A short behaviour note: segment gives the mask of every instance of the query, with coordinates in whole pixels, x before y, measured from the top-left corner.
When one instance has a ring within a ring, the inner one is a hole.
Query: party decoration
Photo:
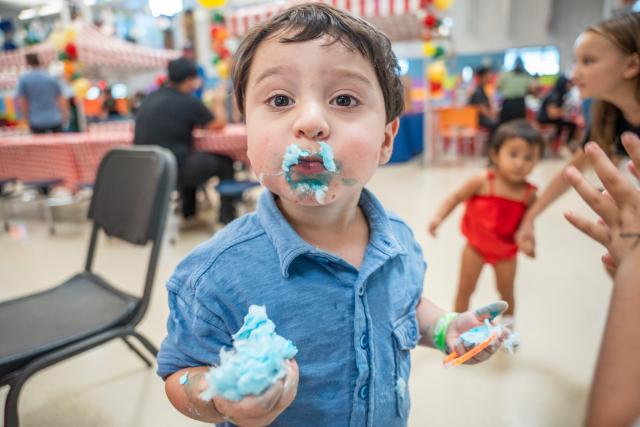
[[[213,15],[212,18],[213,23],[211,24],[210,33],[212,44],[211,44],[213,52],[212,61],[216,68],[219,77],[224,80],[228,79],[230,74],[230,63],[231,53],[226,44],[227,39],[229,36],[227,29],[225,27],[225,17],[223,13],[217,10]]]
[[[453,0],[433,0],[433,4],[435,8],[441,11],[442,11],[446,10],[450,8],[453,2]]]
[[[431,63],[427,69],[427,74],[429,81],[442,84],[446,77],[446,67],[444,61],[441,60]]]
[[[209,8],[220,7],[224,6],[226,2],[226,0],[198,0],[198,3],[205,8]]]
[[[72,88],[76,97],[80,99],[84,99],[87,93],[91,86],[91,82],[85,78],[78,78],[72,82]]]
[[[436,47],[432,42],[428,41],[423,43],[423,51],[424,55],[428,57],[432,57],[434,56],[436,51]]]

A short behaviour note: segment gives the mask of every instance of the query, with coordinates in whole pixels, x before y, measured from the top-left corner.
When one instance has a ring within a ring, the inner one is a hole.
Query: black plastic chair
[[[4,426],[18,427],[18,399],[20,391],[28,378],[42,369],[119,337],[151,368],[152,364],[126,337],[135,337],[155,357],[158,349],[134,329],[145,314],[150,298],[169,205],[169,196],[176,184],[176,166],[174,157],[166,150],[151,146],[124,149],[115,149],[106,154],[100,165],[88,216],[93,222],[85,269],[61,284],[46,291],[0,303],[0,386],[8,385],[10,389],[5,402]],[[117,237],[136,245],[152,244],[142,296],[132,296],[117,289],[91,271],[100,228],[109,236]]]

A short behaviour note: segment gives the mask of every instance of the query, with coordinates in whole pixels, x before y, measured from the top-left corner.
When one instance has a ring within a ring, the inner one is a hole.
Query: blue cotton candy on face
[[[305,195],[312,195],[318,203],[324,204],[326,199],[326,195],[329,189],[329,183],[338,170],[334,158],[333,150],[330,145],[323,141],[319,141],[319,150],[316,154],[301,148],[296,144],[290,144],[286,149],[282,163],[282,171],[288,183],[293,190]],[[325,172],[317,174],[301,176],[294,174],[291,170],[292,167],[299,163],[300,159],[312,156],[317,156],[321,158]]]
[[[289,341],[275,333],[275,324],[267,317],[265,307],[252,305],[244,319],[244,324],[237,333],[233,335],[234,344],[233,351],[220,350],[220,366],[212,368],[205,376],[210,386],[200,396],[203,400],[207,401],[218,395],[230,400],[237,401],[248,395],[259,395],[286,374],[285,361],[292,358],[297,352],[297,348]]]

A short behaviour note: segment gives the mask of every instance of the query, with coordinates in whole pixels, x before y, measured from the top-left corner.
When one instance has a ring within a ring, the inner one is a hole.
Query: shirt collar
[[[335,257],[310,245],[299,236],[283,216],[276,203],[274,195],[266,189],[261,195],[257,205],[256,214],[263,228],[275,247],[278,257],[282,274],[284,278],[289,278],[289,267],[299,256],[307,254],[333,258]],[[369,190],[363,189],[360,197],[359,204],[369,223],[370,235],[369,245],[374,247],[389,259],[398,255],[405,254],[406,250],[398,241],[391,227],[387,213],[375,196]]]

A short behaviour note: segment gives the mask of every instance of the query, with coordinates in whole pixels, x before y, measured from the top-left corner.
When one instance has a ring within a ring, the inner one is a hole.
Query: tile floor
[[[443,427],[472,425],[476,427],[517,426],[579,426],[582,420],[610,292],[610,283],[599,263],[602,249],[568,225],[561,215],[566,208],[587,213],[588,209],[575,194],[569,193],[554,205],[537,221],[538,257],[534,261],[521,256],[517,281],[517,330],[521,335],[522,347],[514,357],[501,354],[482,366],[443,369],[436,351],[422,348],[413,351],[413,369],[410,383],[413,405],[408,425]],[[202,425],[178,415],[165,398],[162,381],[118,340],[38,373],[27,384],[19,401],[22,426],[96,426],[141,427]],[[429,266],[425,282],[425,296],[449,308],[454,294],[463,239],[457,230],[462,209],[458,208],[441,229],[439,239],[428,238],[424,225],[441,200],[466,177],[479,171],[482,165],[474,164],[423,169],[416,162],[381,168],[369,186],[389,209],[396,211],[412,226],[424,250]],[[46,288],[82,268],[88,240],[88,224],[60,223],[57,236],[50,237],[41,222],[29,221],[22,236],[0,233],[0,301]],[[182,234],[175,246],[165,245],[162,252],[152,303],[140,329],[158,345],[164,336],[167,311],[164,283],[178,262],[194,246],[208,237],[207,231]],[[141,283],[147,253],[114,240],[102,239],[98,251],[97,271],[129,291],[135,291]],[[485,269],[472,303],[479,305],[496,299],[491,270]],[[562,162],[546,160],[540,164],[531,178],[541,186],[561,167]],[[6,395],[6,389],[0,389],[0,409]]]

